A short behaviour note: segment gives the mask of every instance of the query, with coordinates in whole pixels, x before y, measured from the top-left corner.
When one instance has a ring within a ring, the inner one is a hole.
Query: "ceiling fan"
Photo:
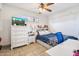
[[[40,10],[42,10],[42,11],[45,10],[49,12],[52,12],[52,10],[48,8],[50,5],[55,4],[53,3],[40,3],[39,8],[40,14],[41,12]]]

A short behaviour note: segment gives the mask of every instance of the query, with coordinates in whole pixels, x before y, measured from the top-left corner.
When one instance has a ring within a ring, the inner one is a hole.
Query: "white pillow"
[[[52,33],[46,30],[44,32],[47,34],[49,34]]]
[[[45,32],[43,31],[39,31],[40,36],[41,35],[45,35]]]
[[[41,35],[45,35],[51,33],[48,31],[39,31],[40,36]]]

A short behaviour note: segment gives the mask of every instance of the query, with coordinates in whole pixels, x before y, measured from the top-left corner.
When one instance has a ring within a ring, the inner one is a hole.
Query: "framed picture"
[[[35,22],[39,23],[40,19],[39,18],[35,18]]]

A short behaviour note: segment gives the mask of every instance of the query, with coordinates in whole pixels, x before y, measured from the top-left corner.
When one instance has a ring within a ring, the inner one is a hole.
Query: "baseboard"
[[[2,45],[2,49],[10,49],[11,47],[10,43],[9,45]]]

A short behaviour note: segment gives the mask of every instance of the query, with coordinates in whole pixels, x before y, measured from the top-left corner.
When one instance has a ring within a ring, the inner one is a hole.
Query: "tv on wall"
[[[12,25],[17,25],[24,26],[25,24],[25,19],[24,18],[12,17]]]

